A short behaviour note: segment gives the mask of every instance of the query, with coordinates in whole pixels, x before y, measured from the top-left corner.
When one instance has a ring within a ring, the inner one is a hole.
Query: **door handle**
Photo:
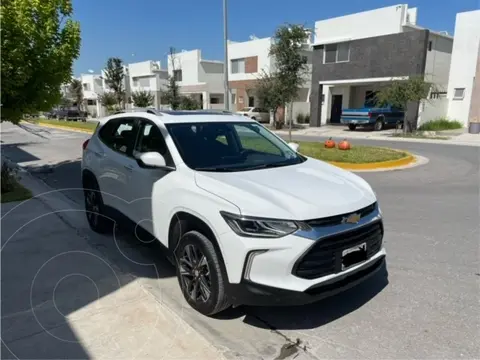
[[[133,170],[133,166],[129,165],[124,165],[124,168],[129,171],[132,171]]]

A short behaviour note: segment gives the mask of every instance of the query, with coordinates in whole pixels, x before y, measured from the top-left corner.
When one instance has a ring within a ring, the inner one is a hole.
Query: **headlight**
[[[299,227],[295,221],[270,219],[250,217],[245,217],[221,211],[220,213],[232,230],[237,234],[244,237],[253,237],[278,238],[290,234],[296,231]]]

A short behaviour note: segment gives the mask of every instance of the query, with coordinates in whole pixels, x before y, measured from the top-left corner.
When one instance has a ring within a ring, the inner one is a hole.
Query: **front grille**
[[[314,227],[319,227],[332,226],[341,224],[343,219],[348,216],[355,213],[360,214],[361,218],[370,215],[376,208],[377,204],[376,202],[368,206],[357,211],[344,214],[337,215],[318,219],[314,219],[305,221],[309,226]]]
[[[331,274],[338,273],[342,270],[342,251],[366,242],[367,260],[375,254],[381,249],[383,234],[383,225],[381,221],[377,222],[352,230],[338,234],[332,235],[318,241],[298,260],[293,270],[293,274],[299,277],[307,279],[313,279]]]

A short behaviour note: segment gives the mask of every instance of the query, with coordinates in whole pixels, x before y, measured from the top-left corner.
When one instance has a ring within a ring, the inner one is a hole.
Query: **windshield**
[[[243,171],[276,167],[298,164],[306,160],[303,156],[299,155],[286,144],[265,128],[257,123],[251,122],[213,122],[211,123],[179,123],[166,125],[178,150],[186,165],[195,170],[202,171],[230,172],[235,171]]]
[[[239,111],[244,112],[248,112],[252,109],[254,108],[250,107],[245,107],[247,108],[243,108],[243,109]]]

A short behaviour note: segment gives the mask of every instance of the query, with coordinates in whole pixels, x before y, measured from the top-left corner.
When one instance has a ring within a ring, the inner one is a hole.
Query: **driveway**
[[[345,293],[308,306],[273,308],[243,307],[231,310],[217,318],[203,317],[191,310],[183,301],[172,269],[163,258],[158,247],[147,239],[135,239],[134,235],[126,233],[113,237],[96,238],[96,246],[102,249],[102,254],[124,271],[136,276],[155,297],[168,305],[230,358],[245,357],[251,359],[274,358],[281,352],[286,359],[290,352],[303,358],[480,358],[478,335],[480,329],[479,306],[480,265],[479,258],[479,164],[480,148],[434,144],[356,140],[355,143],[374,144],[407,150],[429,158],[428,164],[407,170],[359,174],[372,185],[378,196],[385,218],[385,243],[388,254],[388,284],[377,277]],[[80,207],[84,203],[80,187],[79,156],[85,135],[57,130],[40,139],[34,133],[39,130],[32,126],[28,131],[2,124],[2,151],[13,160],[23,162],[34,170],[45,163],[60,162],[53,171],[42,169],[34,174],[53,188],[61,191]],[[297,137],[296,140],[315,140],[320,138]]]

